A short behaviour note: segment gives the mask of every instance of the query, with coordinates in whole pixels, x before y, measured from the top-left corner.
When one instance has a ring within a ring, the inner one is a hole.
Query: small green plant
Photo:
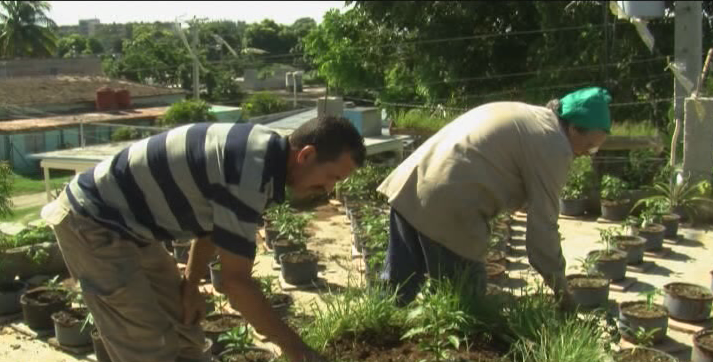
[[[648,347],[653,346],[653,342],[656,335],[662,328],[658,328],[646,329],[640,326],[635,330],[629,327],[623,326],[624,331],[632,341],[638,346]]]
[[[584,258],[578,258],[574,259],[579,263],[571,268],[578,270],[582,273],[589,276],[598,277],[602,275],[596,267],[599,260],[599,254],[593,253],[588,255]]]
[[[664,182],[657,183],[650,189],[655,195],[638,201],[634,206],[635,208],[641,205],[645,205],[659,202],[657,208],[668,214],[681,207],[690,216],[696,215],[696,207],[706,203],[710,205],[713,201],[710,197],[710,181],[704,180],[692,185],[688,177],[670,183]]]
[[[216,116],[210,112],[211,105],[201,100],[183,100],[183,101],[175,103],[169,107],[164,116],[160,117],[158,121],[159,125],[172,127],[182,124],[201,122],[208,122],[217,120]]]
[[[391,167],[374,165],[373,163],[367,162],[364,166],[356,170],[350,177],[345,180],[340,182],[335,185],[335,191],[341,195],[351,200],[374,201],[384,201],[384,197],[376,189],[390,173],[394,169]]]
[[[245,117],[254,117],[286,111],[290,109],[290,107],[287,102],[278,96],[269,92],[259,92],[251,95],[247,98],[243,104],[243,110],[245,113]]]
[[[251,328],[248,324],[241,324],[218,336],[218,342],[225,343],[226,351],[233,353],[243,353],[255,345],[252,335]]]
[[[44,284],[44,287],[51,291],[66,294],[67,292],[66,288],[62,285],[59,274],[57,275],[52,278],[47,280]]]
[[[582,199],[587,191],[592,187],[593,181],[593,170],[590,157],[581,157],[575,159],[569,169],[567,180],[563,188],[561,196],[562,200],[575,200]]]
[[[642,297],[646,299],[646,305],[648,310],[653,310],[654,308],[655,303],[654,303],[657,296],[660,296],[664,293],[660,290],[662,289],[655,288],[651,290],[645,292],[641,292],[638,294]]]
[[[80,331],[84,331],[86,329],[84,328],[90,327],[90,328],[94,326],[94,319],[92,314],[90,313],[92,312],[88,312],[84,320],[81,328]]]
[[[629,185],[624,181],[614,176],[608,175],[604,175],[602,179],[601,186],[601,197],[603,200],[614,201],[621,201],[625,198]]]
[[[213,293],[208,296],[208,302],[213,304],[215,306],[214,310],[209,315],[215,315],[223,313],[223,312],[228,304],[228,297],[223,294],[217,293]]]
[[[606,253],[608,253],[613,250],[615,250],[617,246],[615,236],[619,235],[619,231],[617,227],[613,227],[606,229],[599,229],[600,237],[597,243],[604,245]]]

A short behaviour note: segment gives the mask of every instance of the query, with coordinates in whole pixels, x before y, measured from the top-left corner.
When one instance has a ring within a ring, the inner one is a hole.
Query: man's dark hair
[[[560,116],[560,112],[561,104],[559,99],[552,99],[546,104],[546,108],[550,109],[557,117],[562,127],[566,129],[571,125],[569,121],[565,119]],[[584,127],[574,126],[575,130],[581,134],[589,132],[590,130]]]
[[[305,146],[312,145],[316,148],[318,162],[329,162],[337,160],[343,152],[349,152],[353,160],[357,166],[362,166],[366,157],[366,149],[364,145],[363,138],[349,120],[343,117],[329,116],[322,116],[310,120],[298,127],[289,137],[290,146],[300,149]]]

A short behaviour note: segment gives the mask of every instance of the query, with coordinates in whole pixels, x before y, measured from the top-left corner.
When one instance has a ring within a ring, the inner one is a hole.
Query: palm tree
[[[54,32],[57,27],[54,21],[47,16],[46,12],[50,10],[50,4],[45,1],[0,1],[0,58],[35,57],[51,56],[55,53],[57,39]]]

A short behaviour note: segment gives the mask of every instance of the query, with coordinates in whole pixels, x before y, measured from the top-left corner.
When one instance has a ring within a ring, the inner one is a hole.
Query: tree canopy
[[[57,39],[55,33],[57,27],[54,21],[45,14],[50,10],[50,4],[45,1],[0,1],[0,58],[37,57],[48,57],[55,53]]]

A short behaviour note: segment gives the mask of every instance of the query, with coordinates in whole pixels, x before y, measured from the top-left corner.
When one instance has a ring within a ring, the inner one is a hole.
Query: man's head
[[[548,105],[558,116],[570,143],[573,153],[577,156],[590,155],[595,153],[604,142],[611,129],[611,119],[609,109],[610,96],[607,90],[599,87],[590,87],[573,92],[558,100],[551,101]]]
[[[343,180],[356,168],[363,164],[366,156],[366,149],[363,142],[363,138],[352,124],[346,118],[328,116],[313,119],[302,125],[289,136],[290,155],[288,159],[287,184],[295,196],[299,198],[322,193],[328,193],[332,191],[336,182]]]

